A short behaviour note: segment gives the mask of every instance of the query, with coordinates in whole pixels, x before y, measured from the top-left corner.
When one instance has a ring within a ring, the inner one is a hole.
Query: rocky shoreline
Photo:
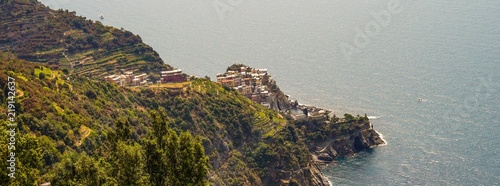
[[[374,130],[372,125],[367,117],[357,117],[355,120],[332,123],[331,118],[318,120],[311,118],[301,121],[297,121],[297,123],[305,132],[305,139],[311,139],[309,135],[313,136],[319,133],[324,135],[324,137],[310,140],[306,145],[308,146],[311,159],[311,169],[310,180],[314,180],[314,184],[305,184],[308,185],[330,185],[328,180],[321,170],[321,167],[334,163],[337,158],[344,157],[350,157],[360,152],[386,143],[378,132]],[[310,110],[314,110],[319,108],[309,106],[305,106]]]
[[[314,139],[305,144],[308,146],[312,164],[309,165],[307,174],[297,175],[289,177],[305,176],[306,180],[296,179],[303,185],[310,185],[329,186],[331,184],[321,170],[321,167],[334,163],[337,158],[352,156],[362,151],[378,146],[387,144],[382,137],[373,127],[367,115],[350,118],[337,118],[332,111],[313,106],[309,106],[298,104],[298,101],[288,100],[288,95],[285,102],[283,94],[280,90],[274,95],[282,95],[278,98],[274,98],[289,107],[278,111],[284,114],[290,119],[294,120],[305,132],[304,136],[307,140],[309,134],[321,133],[324,138]]]
[[[367,116],[353,116],[345,113],[343,118],[336,117],[332,111],[313,106],[299,104],[298,100],[290,100],[290,97],[282,92],[277,84],[267,72],[267,69],[254,69],[242,64],[235,64],[228,68],[226,73],[217,75],[217,82],[225,86],[232,88],[245,95],[245,84],[243,80],[237,80],[247,76],[251,73],[255,73],[264,81],[260,82],[258,77],[255,82],[250,82],[250,84],[256,84],[261,87],[262,91],[266,91],[266,98],[255,101],[259,103],[265,103],[269,108],[277,111],[286,116],[288,121],[293,122],[300,130],[309,150],[310,158],[308,166],[295,170],[269,170],[269,178],[273,178],[274,182],[279,182],[283,185],[290,184],[289,182],[293,181],[301,185],[313,185],[326,186],[331,184],[321,171],[321,166],[329,164],[333,162],[340,157],[348,157],[367,149],[386,143],[374,129]],[[253,98],[250,93],[246,93],[248,98]],[[256,90],[254,86],[251,90]]]
[[[312,154],[316,163],[320,164],[327,164],[333,162],[336,158],[352,156],[353,155],[364,150],[377,146],[385,144],[384,140],[380,136],[376,131],[371,128],[362,131],[358,131],[351,135],[337,137],[329,140],[325,143],[327,144],[322,146],[317,146],[317,150],[312,151]]]

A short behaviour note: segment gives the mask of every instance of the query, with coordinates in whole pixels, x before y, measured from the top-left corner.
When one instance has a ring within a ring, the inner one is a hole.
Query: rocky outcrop
[[[324,186],[329,186],[328,180],[326,178],[322,173],[317,164],[311,162],[308,166],[297,170],[289,171],[281,170],[277,169],[268,171],[268,178],[273,180],[267,180],[268,183],[276,183],[276,185],[291,185]]]
[[[303,173],[303,177],[308,178],[310,178],[308,180],[298,179],[298,182],[302,184],[300,185],[308,185],[325,186],[329,186],[328,180],[326,178],[322,173],[316,164],[311,164],[309,169],[305,170]]]
[[[378,133],[374,130],[372,124],[367,120],[362,120],[349,123],[334,124],[333,130],[331,129],[326,141],[319,144],[317,142],[312,151],[314,159],[318,162],[325,163],[332,162],[335,158],[349,156],[353,155],[359,152],[385,143]]]
[[[275,80],[271,79],[270,79],[267,74],[265,78],[264,76],[264,83],[268,88],[272,94],[270,98],[270,102],[271,108],[278,111],[283,110],[288,110],[292,108],[291,102],[290,101],[286,95],[281,91]]]
[[[269,103],[271,108],[277,111],[286,110],[292,108],[290,102],[286,96],[278,89],[278,91],[272,93],[272,94],[269,98]]]
[[[347,114],[346,119],[335,118],[330,119],[328,114],[332,112],[312,106],[305,106],[299,107],[298,102],[292,103],[287,96],[280,89],[275,80],[273,80],[266,70],[266,74],[262,78],[262,84],[265,85],[271,94],[266,101],[271,109],[285,113],[289,113],[290,109],[303,110],[307,116],[299,121],[290,115],[289,119],[294,120],[297,128],[300,128],[303,135],[307,141],[305,145],[309,147],[309,151],[312,158],[308,165],[296,170],[269,169],[263,181],[264,185],[279,183],[279,185],[330,185],[318,167],[318,163],[329,163],[342,156],[349,156],[377,145],[384,143],[377,132],[374,130],[367,117],[357,117]],[[243,64],[234,64],[228,68],[227,71],[239,71],[243,68],[251,69]]]

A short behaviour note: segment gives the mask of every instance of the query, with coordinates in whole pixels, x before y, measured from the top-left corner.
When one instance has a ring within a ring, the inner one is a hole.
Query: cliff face
[[[303,125],[306,131],[307,138],[312,141],[308,145],[311,152],[314,158],[317,162],[324,163],[332,162],[335,158],[349,156],[359,152],[385,143],[374,129],[368,119],[360,117],[352,121],[346,121],[338,123],[320,122],[312,122]]]
[[[229,82],[240,82],[242,78],[249,78],[246,76],[255,75],[259,77],[256,81],[263,81],[256,83],[265,86],[265,90],[270,92],[269,96],[266,101],[270,108],[281,113],[289,119],[288,128],[295,130],[290,134],[297,134],[297,137],[302,139],[292,141],[297,145],[302,145],[296,141],[302,141],[307,148],[310,155],[306,157],[309,163],[298,166],[284,166],[279,163],[264,165],[269,168],[264,178],[263,183],[268,184],[272,183],[310,185],[328,185],[326,180],[316,165],[316,163],[327,163],[332,162],[336,158],[344,156],[349,156],[361,151],[383,143],[383,141],[372,127],[367,117],[354,117],[346,113],[343,119],[329,116],[330,111],[310,106],[299,106],[297,102],[293,103],[287,97],[280,89],[276,82],[267,71],[267,69],[257,69],[251,68],[243,64],[234,64],[228,67],[226,73],[217,75],[217,81],[225,86],[233,86],[228,88],[239,90],[247,85],[243,84],[239,86],[222,81],[229,79]],[[303,114],[299,117],[297,110],[302,110]],[[304,157],[304,155],[295,154],[296,157]],[[285,145],[281,140],[276,143]],[[283,150],[278,150],[278,153],[283,152]],[[244,90],[239,92],[245,94]]]
[[[322,149],[314,152],[317,156],[317,159],[321,161],[327,161],[325,162],[331,161],[337,157],[353,155],[354,154],[377,145],[383,144],[383,142],[380,138],[377,133],[372,130],[370,131],[362,131],[355,134],[351,136],[339,139],[334,140]]]
[[[270,100],[271,108],[272,108],[278,111],[283,110],[287,110],[292,108],[291,104],[287,97],[286,96],[280,89],[276,82],[277,81],[271,80],[269,81],[265,81],[265,84],[269,89],[272,94],[272,95],[270,98],[271,102]],[[269,77],[266,78],[269,79]]]
[[[267,180],[269,185],[273,185],[277,184],[282,185],[292,185],[317,186],[329,186],[328,180],[324,177],[319,168],[317,164],[312,163],[307,166],[297,170],[292,171],[278,170],[274,170],[269,172],[269,177],[274,179]]]

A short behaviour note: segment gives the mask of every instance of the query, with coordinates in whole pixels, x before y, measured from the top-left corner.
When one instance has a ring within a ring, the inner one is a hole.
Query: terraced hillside
[[[159,78],[159,71],[173,69],[169,66],[164,64],[158,53],[149,46],[143,43],[139,36],[124,30],[102,25],[99,21],[88,20],[84,17],[76,16],[76,13],[65,10],[52,10],[37,1],[29,0],[1,0],[0,5],[0,50],[13,52],[21,59],[48,64],[52,68],[66,68],[84,76],[93,77],[101,77],[115,72],[119,70],[134,70],[149,73],[153,81]]]
[[[120,121],[127,123],[129,135],[123,136],[131,143],[138,145],[128,146],[145,155],[150,154],[146,146],[150,135],[155,134],[159,130],[150,116],[151,111],[164,115],[166,123],[162,126],[178,132],[187,131],[200,138],[209,164],[209,173],[205,179],[216,185],[273,185],[291,182],[307,185],[324,185],[324,179],[313,162],[300,131],[282,115],[250,100],[237,92],[205,79],[192,79],[183,89],[170,89],[162,87],[140,87],[126,88],[74,74],[70,74],[25,61],[11,58],[10,54],[0,52],[0,87],[6,87],[9,76],[16,80],[16,119],[20,125],[19,132],[23,139],[27,138],[34,143],[31,147],[24,146],[24,142],[19,142],[19,157],[34,157],[20,159],[19,173],[28,179],[20,185],[31,185],[51,182],[57,185],[76,185],[86,183],[82,175],[87,171],[92,172],[92,167],[74,167],[85,161],[99,167],[116,163],[112,154],[114,146],[113,135],[120,131]],[[105,179],[102,183],[122,179],[111,172],[94,177],[96,180]],[[0,89],[0,105],[6,105],[8,89]],[[6,157],[7,144],[5,138],[0,143],[0,156]],[[147,157],[138,158],[137,168],[147,166]],[[7,168],[0,172],[0,180],[8,181]],[[7,121],[6,114],[0,116],[1,130]],[[0,107],[0,113],[7,113],[7,107]],[[75,171],[62,174],[66,169],[75,169]],[[152,175],[142,171],[145,176]],[[62,182],[67,179],[74,182]],[[118,172],[123,170],[113,169]]]

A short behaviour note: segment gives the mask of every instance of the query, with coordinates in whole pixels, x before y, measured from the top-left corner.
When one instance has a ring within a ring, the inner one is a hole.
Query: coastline
[[[329,112],[329,116],[331,117],[335,114],[337,117],[342,116],[346,113],[351,114],[354,116],[357,115],[362,115],[367,114],[369,113],[358,112],[355,110],[362,110],[361,108],[357,109],[337,108],[335,108],[327,106],[318,106],[313,103],[307,102],[307,100],[305,101],[297,99],[299,98],[293,99],[290,98],[296,98],[291,95],[287,94],[286,94],[288,97],[288,101],[292,102],[296,101],[298,102],[300,106],[308,108],[315,108],[324,110]],[[368,119],[371,120],[381,119],[382,117],[383,116],[368,115]]]
[[[374,130],[376,134],[377,133],[378,134],[380,138],[383,142],[384,143],[373,146],[374,147],[380,146],[384,146],[388,145],[388,142],[384,139],[384,135],[376,130]]]
[[[303,104],[293,97],[284,93],[279,87],[277,83],[268,72],[267,69],[253,68],[243,64],[233,64],[226,69],[226,72],[217,74],[217,83],[235,90],[255,102],[259,103],[268,108],[284,114],[287,119],[294,120],[295,125],[302,130],[305,139],[309,139],[308,147],[313,163],[317,165],[326,165],[330,164],[340,157],[346,157],[354,155],[360,152],[377,146],[386,144],[386,141],[381,138],[379,133],[373,129],[370,119],[379,119],[379,116],[371,116],[358,114],[352,115],[353,111],[341,112],[349,109],[331,109],[331,107],[323,107],[312,104]],[[315,183],[312,185],[332,185],[321,170],[313,167],[313,179],[309,183]],[[308,183],[307,178],[299,182]],[[248,91],[249,86],[254,91]]]

